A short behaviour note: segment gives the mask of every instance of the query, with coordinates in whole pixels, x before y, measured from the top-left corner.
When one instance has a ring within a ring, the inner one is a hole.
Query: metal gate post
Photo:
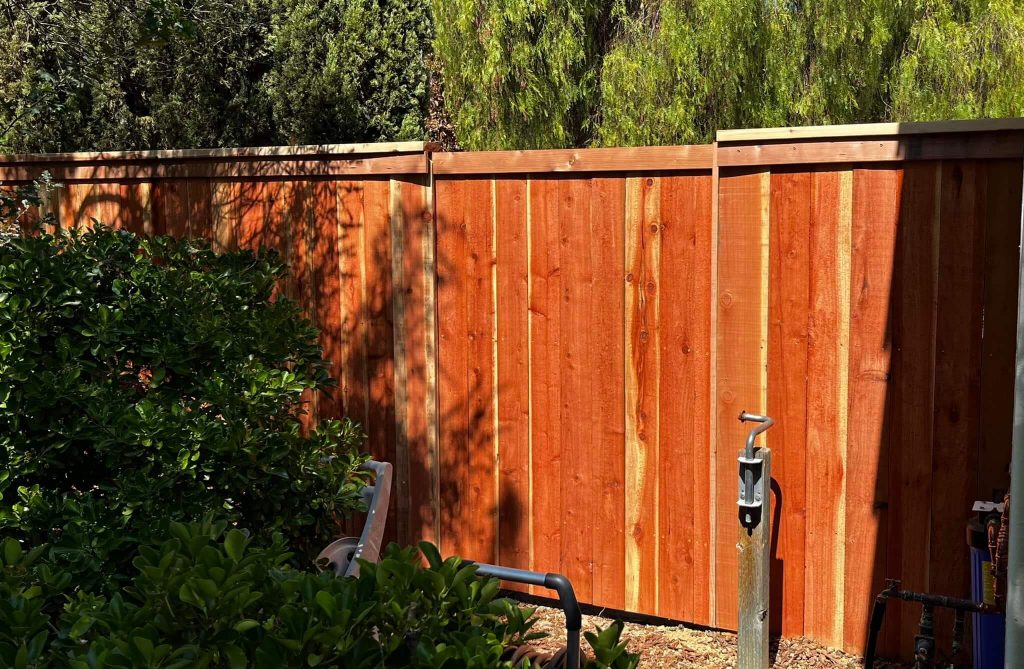
[[[769,669],[769,592],[770,572],[769,553],[771,532],[770,527],[770,506],[771,454],[768,448],[755,448],[754,439],[773,425],[772,418],[743,412],[740,416],[740,421],[761,423],[749,433],[745,447],[739,454],[739,509],[740,537],[738,543],[739,556],[738,611],[738,669]]]

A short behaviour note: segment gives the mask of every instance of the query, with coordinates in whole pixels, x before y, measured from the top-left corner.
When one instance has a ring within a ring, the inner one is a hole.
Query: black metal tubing
[[[872,669],[875,658],[877,639],[884,618],[889,598],[923,604],[921,632],[915,640],[915,654],[920,650],[919,646],[922,636],[931,636],[935,633],[931,628],[931,607],[936,606],[950,609],[957,612],[958,619],[954,623],[954,643],[962,633],[963,620],[959,617],[964,612],[987,614],[998,613],[995,607],[971,600],[932,594],[901,590],[899,580],[888,580],[886,587],[875,599],[870,618],[867,643],[864,656],[864,669]],[[959,631],[955,625],[959,625]]]
[[[571,582],[563,574],[538,572],[495,565],[467,561],[468,564],[474,564],[477,568],[477,573],[483,576],[514,582],[543,587],[556,592],[566,619],[567,649],[565,666],[570,669],[578,669],[580,665],[580,642],[582,623],[582,613]]]

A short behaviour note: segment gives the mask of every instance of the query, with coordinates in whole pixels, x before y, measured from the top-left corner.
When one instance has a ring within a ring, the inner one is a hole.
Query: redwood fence
[[[773,626],[787,636],[803,635],[856,652],[863,647],[870,600],[890,576],[911,588],[967,596],[969,581],[963,528],[972,501],[1008,487],[1024,122],[1014,120],[723,132],[714,146],[441,154],[422,144],[14,157],[0,158],[0,176],[8,183],[30,178],[46,167],[66,185],[49,204],[65,226],[96,219],[144,232],[206,237],[222,248],[276,246],[294,268],[288,289],[317,324],[339,388],[310,400],[314,416],[350,415],[365,426],[371,452],[397,465],[390,529],[404,543],[424,537],[468,558],[567,573],[588,603],[725,628],[736,626],[736,453],[746,433],[736,418],[741,409],[768,412],[778,421],[766,438],[773,451]],[[916,629],[917,611],[888,614],[884,642],[889,654],[907,654]]]

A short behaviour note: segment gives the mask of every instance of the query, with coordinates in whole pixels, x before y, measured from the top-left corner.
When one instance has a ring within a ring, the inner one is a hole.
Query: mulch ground
[[[623,635],[632,651],[642,653],[641,669],[734,669],[736,665],[736,635],[731,633],[696,629],[679,626],[666,626],[626,623]],[[786,639],[772,642],[772,668],[781,669],[861,669],[861,658],[836,650],[827,648],[809,639]],[[565,644],[564,616],[561,610],[537,606],[538,621],[533,629],[550,635],[531,644],[546,651],[554,651]],[[584,631],[593,630],[595,625],[606,627],[611,619],[596,616],[584,616]],[[875,663],[875,669],[903,669],[909,665],[881,662]]]

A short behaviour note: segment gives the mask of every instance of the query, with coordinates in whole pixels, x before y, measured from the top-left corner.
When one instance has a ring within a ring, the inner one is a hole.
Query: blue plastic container
[[[1004,669],[1005,615],[990,615],[972,614],[973,640],[973,661],[974,669]],[[971,593],[974,601],[993,604],[995,594],[993,570],[984,529],[978,521],[972,521],[968,528],[971,562]]]

